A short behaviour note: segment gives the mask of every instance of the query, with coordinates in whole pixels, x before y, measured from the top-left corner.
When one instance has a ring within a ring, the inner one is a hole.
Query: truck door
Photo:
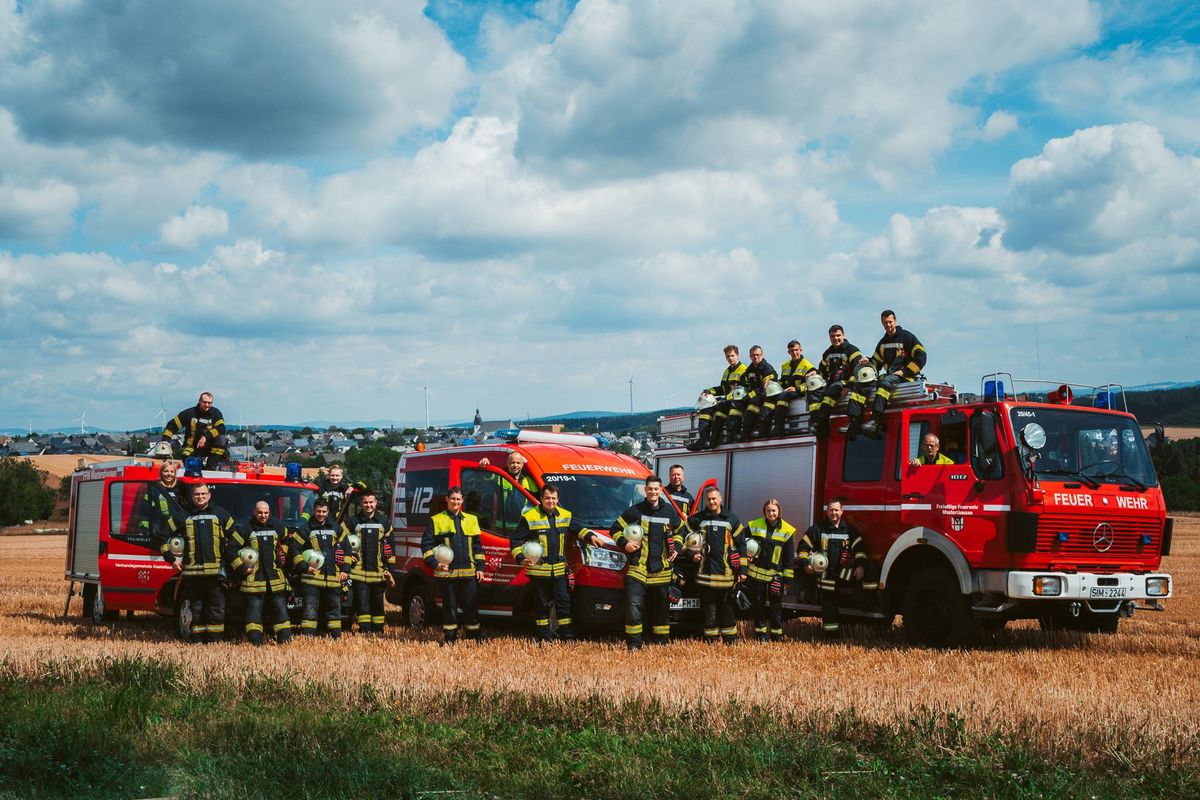
[[[836,435],[830,439],[830,457],[825,476],[826,485],[825,500],[841,495],[844,499],[843,505],[847,518],[862,534],[872,560],[877,562],[882,560],[887,544],[898,535],[894,509],[897,502],[897,484],[894,477],[896,454],[895,437],[886,437],[878,440],[860,435],[852,441]],[[816,507],[813,518],[820,518],[822,511]]]
[[[484,576],[480,586],[480,605],[497,607],[511,605],[513,593],[508,590],[521,571],[510,555],[512,540],[518,526],[521,510],[536,502],[532,495],[512,482],[507,473],[493,467],[481,467],[478,463],[452,460],[450,464],[450,485],[461,485],[464,495],[464,511],[475,515],[479,518],[486,561]]]

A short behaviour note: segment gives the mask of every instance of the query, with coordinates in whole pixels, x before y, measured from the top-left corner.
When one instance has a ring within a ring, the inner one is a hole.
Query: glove
[[[675,557],[677,550],[676,543],[674,539],[668,538],[666,542],[666,547],[667,555],[668,559]]]
[[[737,571],[740,569],[741,557],[740,552],[736,549],[730,551],[729,558],[729,562],[733,570]]]
[[[839,561],[839,567],[849,567],[851,564],[851,552],[847,549],[843,549],[840,554]]]
[[[769,586],[769,591],[772,597],[781,597],[783,592],[783,584],[779,577],[775,577],[771,582]]]
[[[679,587],[673,584],[668,589],[667,595],[670,604],[675,604],[681,601],[682,597],[682,593]]]
[[[574,572],[567,572],[567,578],[569,591],[574,591],[576,582],[576,577]]]

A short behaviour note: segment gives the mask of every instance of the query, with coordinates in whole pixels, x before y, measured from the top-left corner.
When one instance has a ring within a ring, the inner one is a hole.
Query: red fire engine
[[[150,486],[158,480],[158,463],[145,458],[82,467],[72,475],[65,577],[69,582],[67,608],[75,591],[75,583],[82,583],[83,616],[96,622],[117,617],[118,611],[149,611],[174,617],[176,628],[186,639],[192,624],[177,597],[178,574],[151,545],[151,510],[147,496]],[[248,521],[258,500],[270,503],[273,516],[290,526],[300,523],[301,515],[311,513],[317,486],[300,480],[298,466],[290,475],[268,474],[261,464],[240,463],[232,471],[203,471],[194,476],[180,471],[180,482],[186,486],[203,481],[212,488],[213,504],[227,510],[239,524]]]
[[[1135,417],[1114,407],[1125,402],[1120,386],[1086,387],[1063,385],[1040,401],[1014,395],[1012,375],[998,373],[984,377],[978,399],[959,398],[951,386],[916,382],[901,386],[885,415],[883,439],[845,436],[844,400],[835,411],[832,434],[825,442],[798,432],[808,420],[801,401],[793,401],[789,436],[692,452],[681,447],[694,436],[694,414],[660,418],[660,436],[677,438],[679,447],[660,448],[656,456],[660,473],[669,463],[682,462],[692,483],[714,478],[732,511],[744,521],[760,516],[763,502],[772,496],[781,500],[784,516],[801,531],[820,515],[825,500],[842,497],[847,519],[862,532],[881,590],[842,598],[844,614],[890,622],[898,613],[911,640],[938,645],[968,642],[979,628],[1001,628],[1010,620],[1036,617],[1045,627],[1115,633],[1120,618],[1139,610],[1159,610],[1172,593],[1171,577],[1159,571],[1161,557],[1170,552],[1172,527],[1152,463]],[[913,466],[926,433],[936,434],[952,465]],[[818,615],[820,610],[805,581],[799,579],[784,604],[795,614]]]

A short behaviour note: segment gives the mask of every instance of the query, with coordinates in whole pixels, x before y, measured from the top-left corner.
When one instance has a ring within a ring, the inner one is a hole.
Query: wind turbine
[[[433,394],[431,389],[426,385],[421,387],[425,394],[425,408],[426,424],[425,429],[429,430],[431,426],[430,423],[430,407],[429,403],[430,397]]]
[[[630,414],[634,413],[634,408],[633,389],[634,381],[632,376],[628,381],[630,396]]]
[[[160,395],[160,406],[162,406],[154,418],[154,425],[159,431],[165,426],[165,419],[168,412],[165,407],[165,403],[161,394]]]
[[[84,410],[79,419],[80,425],[80,430],[81,436],[86,434],[86,427],[85,423],[86,419],[86,410]]]

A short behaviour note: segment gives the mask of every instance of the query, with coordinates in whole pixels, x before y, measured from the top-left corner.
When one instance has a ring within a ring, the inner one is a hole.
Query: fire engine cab
[[[627,507],[644,499],[644,480],[650,473],[646,466],[633,458],[604,449],[597,437],[579,434],[558,434],[513,429],[502,431],[481,444],[405,453],[397,467],[392,513],[396,559],[395,586],[388,593],[389,602],[403,607],[405,621],[415,629],[432,625],[441,601],[432,570],[425,564],[419,544],[430,517],[444,510],[447,488],[460,485],[464,493],[464,510],[479,517],[486,562],[479,598],[481,616],[512,617],[529,611],[529,579],[509,554],[522,511],[540,502],[534,493],[515,483],[505,468],[510,453],[517,452],[527,458],[525,469],[539,488],[549,483],[559,489],[560,505],[571,511],[574,520],[597,533],[602,545],[569,547],[574,623],[584,629],[611,629],[621,626],[624,612],[624,572],[626,557],[607,534],[610,526]],[[479,464],[486,456],[489,466]]]
[[[676,441],[656,453],[658,470],[679,461],[693,483],[710,478],[723,491],[727,505],[744,523],[761,515],[762,504],[771,496],[780,499],[784,517],[801,532],[821,515],[826,500],[842,497],[846,519],[862,533],[880,587],[878,592],[847,594],[840,599],[844,615],[889,622],[901,614],[906,633],[914,642],[939,645],[968,643],[980,628],[998,629],[1014,619],[1037,618],[1044,627],[1114,633],[1121,618],[1140,610],[1163,610],[1162,601],[1172,595],[1171,576],[1159,571],[1161,557],[1170,553],[1172,529],[1156,474],[1136,419],[1125,411],[1122,387],[1061,385],[1043,398],[1012,394],[1016,382],[1008,372],[984,376],[977,399],[959,398],[952,386],[914,382],[900,386],[885,414],[883,438],[847,437],[844,399],[835,409],[830,437],[822,442],[805,433],[807,418],[802,399],[792,402],[788,436],[691,452],[682,446],[695,438],[695,414],[659,418],[660,435]],[[784,604],[795,615],[820,615],[819,604],[805,579],[797,579]],[[934,433],[951,464],[916,465],[923,436]]]
[[[83,616],[96,622],[117,617],[118,611],[151,611],[174,618],[177,629],[187,639],[191,624],[177,597],[178,575],[172,566],[165,562],[151,539],[152,511],[148,496],[151,485],[158,481],[159,463],[149,459],[134,459],[82,467],[72,474],[65,577],[70,583],[66,602],[68,610],[77,582],[82,584]],[[228,470],[179,470],[179,480],[183,488],[202,481],[212,488],[213,504],[226,510],[239,525],[249,520],[258,501],[269,502],[273,515],[290,528],[300,523],[302,516],[311,513],[317,487],[301,480],[298,464],[285,475],[267,473],[262,464],[240,463]]]

